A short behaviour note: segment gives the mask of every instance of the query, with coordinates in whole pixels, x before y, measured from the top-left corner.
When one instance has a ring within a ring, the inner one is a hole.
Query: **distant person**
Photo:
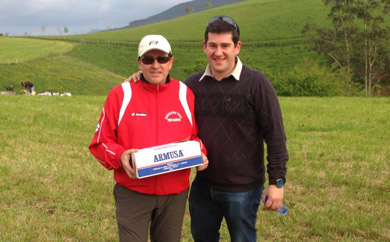
[[[34,84],[32,82],[28,81],[22,81],[21,84],[24,87],[24,91],[25,95],[35,95],[34,86]]]
[[[286,146],[286,138],[281,111],[277,95],[271,83],[263,73],[243,65],[238,56],[242,46],[239,27],[233,19],[227,16],[217,16],[210,19],[206,28],[203,49],[208,59],[208,65],[205,70],[190,76],[185,82],[195,94],[195,114],[199,129],[198,135],[207,147],[209,163],[207,170],[198,171],[192,184],[189,200],[189,207],[191,219],[191,231],[195,242],[219,242],[219,232],[222,220],[225,218],[232,242],[249,242],[256,241],[256,227],[257,211],[262,199],[265,210],[276,211],[282,206],[284,195],[284,185],[286,181],[288,154]],[[267,145],[267,169],[269,185],[264,192],[265,179],[264,140]],[[134,73],[128,80],[138,79],[139,73]]]
[[[170,242],[180,241],[183,220],[189,188],[190,169],[181,170],[173,172],[141,179],[136,179],[135,172],[130,163],[131,154],[138,151],[138,149],[186,140],[197,140],[201,143],[197,136],[197,126],[194,115],[194,96],[192,92],[185,84],[170,77],[169,72],[172,67],[174,59],[169,42],[162,35],[147,35],[139,43],[137,64],[143,73],[139,82],[124,83],[112,89],[107,98],[97,126],[96,132],[89,147],[90,151],[105,168],[114,170],[114,179],[116,183],[114,190],[116,213],[120,241],[134,241],[147,242],[149,228],[151,241]],[[201,145],[204,165],[200,166],[198,170],[207,168],[207,160],[204,147]],[[168,118],[170,114],[175,114],[178,118],[173,120]]]

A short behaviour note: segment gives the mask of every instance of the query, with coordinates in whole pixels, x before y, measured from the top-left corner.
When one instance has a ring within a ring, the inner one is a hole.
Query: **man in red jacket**
[[[135,172],[130,163],[131,154],[139,149],[186,140],[197,140],[201,145],[204,164],[197,169],[202,170],[206,168],[208,164],[203,145],[197,137],[197,126],[194,116],[194,96],[192,92],[185,84],[170,77],[169,72],[172,67],[174,60],[169,42],[162,35],[147,35],[141,41],[139,45],[137,62],[143,73],[139,82],[126,82],[112,89],[109,93],[99,120],[95,134],[89,147],[90,151],[105,168],[114,170],[114,178],[116,182],[114,189],[119,237],[121,241],[147,241],[149,226],[150,230],[151,241],[180,241],[182,225],[189,185],[190,168],[173,172],[141,179],[136,179]]]

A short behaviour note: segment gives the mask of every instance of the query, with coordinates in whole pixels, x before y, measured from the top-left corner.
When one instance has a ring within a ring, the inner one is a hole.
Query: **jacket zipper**
[[[155,138],[156,137],[155,143],[157,146],[158,142],[158,133],[159,135],[158,129],[159,127],[158,122],[159,112],[158,105],[159,101],[158,103],[159,93],[159,85],[157,85],[156,90],[156,96],[155,101],[156,99],[156,114],[155,116],[156,120],[155,118],[156,125],[155,123],[156,130],[156,134]],[[158,177],[156,176],[154,180],[155,183],[154,186],[155,193],[157,193]]]
[[[157,85],[156,90],[156,100],[155,98],[156,102],[156,121],[155,119],[156,125],[156,139],[155,141],[157,145],[158,143],[158,130],[159,126],[158,123],[158,119],[159,111],[158,106],[159,90],[159,85]]]

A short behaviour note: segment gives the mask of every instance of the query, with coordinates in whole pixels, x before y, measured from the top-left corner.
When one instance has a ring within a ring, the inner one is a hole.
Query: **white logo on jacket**
[[[98,122],[95,132],[98,132],[100,128],[100,124]]]
[[[165,119],[169,122],[181,122],[182,116],[179,112],[173,111],[172,111],[168,113],[167,114],[165,117]]]
[[[141,117],[147,117],[147,114],[145,113],[132,113],[132,116]]]

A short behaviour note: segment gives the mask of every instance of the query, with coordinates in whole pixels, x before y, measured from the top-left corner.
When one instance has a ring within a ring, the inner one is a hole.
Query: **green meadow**
[[[284,118],[290,156],[285,194],[285,202],[289,208],[288,216],[283,217],[274,212],[259,210],[257,227],[259,241],[390,241],[390,205],[390,100],[385,98],[298,98],[280,97]],[[0,114],[0,222],[0,241],[118,241],[114,201],[112,190],[114,184],[112,173],[99,164],[88,151],[88,145],[92,138],[105,97],[101,96],[57,97],[0,96],[2,107]],[[182,241],[192,241],[190,233],[190,219],[187,210],[184,221]],[[221,241],[230,241],[225,223],[221,231]]]
[[[249,0],[137,28],[73,36],[50,36],[35,38],[0,38],[0,88],[13,85],[17,94],[23,93],[19,82],[26,80],[33,81],[37,93],[48,90],[72,93],[72,97],[0,96],[0,241],[118,241],[112,188],[114,184],[112,171],[108,171],[95,160],[88,149],[108,91],[138,69],[136,62],[138,42],[145,34],[163,34],[171,43],[175,59],[171,77],[184,81],[191,73],[203,70],[208,63],[202,48],[203,32],[208,19],[216,15],[231,15],[240,25],[243,46],[239,56],[243,63],[264,72],[279,91],[288,91],[284,81],[328,81],[334,90],[331,95],[342,96],[338,73],[329,74],[323,57],[310,50],[306,40],[302,39],[301,28],[310,21],[324,27],[329,24],[327,17],[328,10],[321,0]],[[390,99],[385,98],[337,97],[286,97],[280,96],[290,156],[284,201],[290,209],[286,218],[259,208],[257,228],[259,241],[390,241]],[[187,209],[183,225],[182,242],[191,241],[189,213]],[[221,241],[231,241],[224,223],[221,230]]]

